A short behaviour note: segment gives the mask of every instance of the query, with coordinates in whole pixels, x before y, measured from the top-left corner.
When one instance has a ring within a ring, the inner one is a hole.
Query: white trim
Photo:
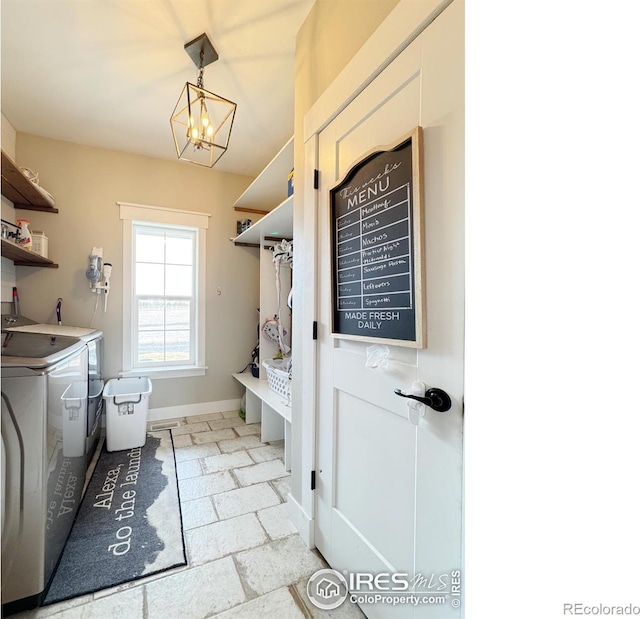
[[[163,207],[118,202],[116,203],[120,208],[120,213],[119,215],[121,220],[132,220],[164,224],[184,226],[197,228],[208,229],[211,214]]]
[[[197,376],[205,376],[208,366],[180,366],[172,367],[166,366],[157,368],[149,367],[145,367],[119,372],[119,377],[135,377],[143,375],[147,375],[155,379],[176,378],[181,378]]]
[[[315,514],[315,493],[308,482],[311,471],[316,469],[317,367],[317,341],[312,340],[308,331],[301,334],[301,350],[296,353],[300,355],[301,368],[314,368],[308,372],[303,372],[293,393],[292,409],[307,412],[297,416],[294,423],[296,436],[300,436],[302,444],[299,449],[301,470],[298,474],[301,483],[300,508],[304,514]],[[294,229],[294,239],[302,239],[300,245],[305,248],[299,263],[296,259],[301,257],[294,252],[294,269],[301,274],[306,287],[303,298],[294,299],[294,326],[296,321],[298,307],[301,314],[299,324],[309,325],[318,319],[317,287],[318,275],[317,255],[318,237],[316,214],[319,200],[319,192],[313,188],[314,171],[318,164],[318,135],[305,142],[303,199],[305,207],[303,229]],[[298,527],[304,539],[313,540],[313,522],[311,521],[311,533],[305,533]]]
[[[207,370],[205,352],[206,334],[206,232],[211,214],[183,210],[121,202],[116,202],[120,209],[120,218],[123,223],[123,256],[122,263],[123,301],[122,305],[123,343],[122,355],[123,361],[121,376],[134,376],[149,373],[158,379],[194,376],[203,376]],[[159,225],[192,228],[196,229],[196,284],[195,303],[197,304],[195,329],[196,347],[194,365],[178,367],[164,366],[157,369],[150,367],[133,368],[133,340],[132,336],[133,310],[132,300],[134,296],[132,286],[133,252],[133,221]]]
[[[197,309],[196,314],[196,325],[195,325],[197,341],[196,342],[196,366],[201,368],[205,367],[206,359],[205,353],[206,341],[206,269],[207,265],[206,252],[206,230],[201,229],[196,236],[197,247],[196,278],[196,283],[197,287],[196,296]]]
[[[132,368],[132,269],[132,251],[133,227],[131,219],[123,221],[123,244],[122,267],[122,320],[123,330],[122,334],[123,346],[122,350],[124,374]]]
[[[290,492],[287,496],[287,510],[289,518],[297,529],[304,543],[310,548],[315,548],[314,529],[314,519],[309,516],[302,507],[295,499]]]
[[[240,409],[241,399],[224,400],[190,404],[165,407],[151,408],[148,412],[148,421],[169,420],[184,417],[189,417],[218,412],[226,412]]]
[[[134,291],[141,290],[137,282],[132,289],[132,323],[139,327],[140,321],[139,304],[141,300],[154,301],[189,301],[189,322],[193,327],[189,343],[189,354],[188,359],[173,362],[176,368],[201,367],[205,361],[196,357],[198,350],[198,325],[196,321],[199,308],[198,281],[199,255],[198,245],[201,229],[178,226],[169,227],[151,222],[132,221],[135,233],[133,237],[133,255],[137,257],[132,263],[132,270],[137,267],[139,261],[145,263],[145,256],[139,254],[137,244],[141,236],[159,231],[165,240],[169,237],[175,238],[188,239],[192,244],[190,280],[191,293],[189,296],[156,294],[148,290],[136,295]],[[165,369],[169,365],[166,361],[160,362],[145,361],[139,363],[134,367],[144,372],[148,370]],[[137,329],[132,329],[132,355],[134,359],[140,343],[139,338],[141,334]]]
[[[401,0],[397,5],[315,103],[304,117],[304,142],[324,128],[390,64],[453,0]]]

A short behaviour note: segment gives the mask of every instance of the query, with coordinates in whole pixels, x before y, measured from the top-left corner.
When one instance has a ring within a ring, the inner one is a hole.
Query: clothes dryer
[[[86,343],[76,338],[25,333],[2,332],[2,383],[1,387],[2,461],[2,608],[3,616],[38,606],[44,597],[68,536],[80,503],[87,466],[85,449],[86,421],[85,411],[88,395],[88,352]]]
[[[97,329],[73,326],[38,323],[22,316],[10,316],[4,315],[2,321],[3,328],[8,331],[31,333],[37,333],[78,338],[85,342],[88,347],[89,363],[88,368],[89,394],[86,409],[87,424],[86,449],[86,457],[89,464],[96,448],[100,433],[103,410],[103,397],[104,382],[102,370],[104,341],[103,332]]]

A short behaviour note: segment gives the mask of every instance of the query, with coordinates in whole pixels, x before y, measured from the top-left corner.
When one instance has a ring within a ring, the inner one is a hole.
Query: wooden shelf
[[[282,239],[291,239],[293,235],[293,195],[291,195],[274,209],[260,219],[249,228],[232,240],[237,245],[260,246],[262,237],[279,237]]]
[[[50,260],[39,255],[34,252],[25,249],[11,242],[1,238],[2,248],[1,255],[13,261],[16,266],[32,266],[39,267],[58,268],[59,265]]]
[[[58,209],[54,208],[54,202],[36,185],[27,179],[12,159],[2,150],[1,157],[1,169],[2,173],[1,188],[2,193],[7,199],[11,201],[16,209],[30,210],[54,213],[58,213]]]

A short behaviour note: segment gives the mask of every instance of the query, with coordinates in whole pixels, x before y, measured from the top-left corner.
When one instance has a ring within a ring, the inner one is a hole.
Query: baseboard
[[[155,421],[173,419],[181,417],[188,417],[207,414],[217,412],[223,412],[239,410],[242,399],[238,399],[223,400],[217,401],[156,408],[150,408],[148,412],[148,421]]]
[[[309,548],[315,548],[314,533],[314,522],[313,518],[310,518],[302,507],[293,497],[290,493],[287,496],[288,516],[296,527],[302,539]]]

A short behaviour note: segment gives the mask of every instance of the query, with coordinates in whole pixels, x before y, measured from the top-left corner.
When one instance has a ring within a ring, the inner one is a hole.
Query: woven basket
[[[283,359],[269,359],[262,362],[263,367],[266,369],[268,386],[276,393],[286,398],[289,400],[291,396],[291,381],[290,374],[279,367],[285,364]]]

